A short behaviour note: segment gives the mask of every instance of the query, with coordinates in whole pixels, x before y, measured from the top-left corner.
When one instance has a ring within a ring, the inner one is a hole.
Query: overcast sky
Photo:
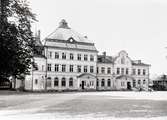
[[[167,45],[167,0],[28,0],[33,12],[37,14],[37,19],[40,21],[34,25],[33,32],[36,29],[41,29],[42,39],[52,32],[57,28],[59,23],[61,19],[65,19],[68,23],[71,28],[80,33],[87,36],[90,40],[94,42],[97,49],[101,52],[106,51],[108,55],[115,55],[121,50],[126,50],[128,53],[131,59],[140,59],[146,63],[151,64],[151,68],[150,71],[152,75],[156,74],[160,74],[167,73],[167,61],[166,57],[167,53],[167,49],[165,48]]]

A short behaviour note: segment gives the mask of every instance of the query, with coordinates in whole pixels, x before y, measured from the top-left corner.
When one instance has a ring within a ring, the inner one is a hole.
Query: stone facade
[[[34,55],[33,64],[30,71],[30,75],[27,75],[25,79],[25,89],[28,90],[38,91],[45,90],[55,90],[59,91],[66,90],[127,90],[131,90],[139,88],[146,90],[148,89],[149,71],[149,65],[145,64],[138,60],[138,61],[131,60],[126,52],[127,51],[120,51],[117,57],[110,56],[106,56],[106,52],[102,55],[98,55],[98,52],[94,44],[85,36],[83,36],[70,28],[65,20],[62,20],[58,28],[51,34],[45,39],[44,44],[41,43],[39,34],[35,39],[37,42],[37,51]]]

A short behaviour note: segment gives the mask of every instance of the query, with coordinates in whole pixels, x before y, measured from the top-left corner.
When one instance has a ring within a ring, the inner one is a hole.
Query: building
[[[163,90],[167,90],[167,75],[162,75],[158,76],[150,81],[152,81],[152,86],[151,86],[154,90],[158,90],[162,91]]]
[[[150,65],[142,63],[140,60],[135,61],[130,59],[126,51],[121,51],[116,57],[110,56],[106,56],[105,51],[103,55],[99,55],[94,43],[92,41],[88,40],[87,36],[83,36],[70,28],[65,20],[62,20],[59,25],[59,26],[55,31],[45,38],[44,44],[41,43],[40,38],[40,32],[36,36],[35,41],[36,39],[36,51],[34,55],[33,63],[30,75],[27,75],[25,79],[25,89],[28,90],[38,91],[45,90],[55,90],[59,91],[68,90],[131,90],[139,88],[146,90],[148,89],[149,73],[149,69]]]

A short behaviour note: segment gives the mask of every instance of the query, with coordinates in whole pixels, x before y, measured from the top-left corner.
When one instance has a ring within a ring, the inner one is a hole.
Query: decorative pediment
[[[93,78],[94,79],[97,77],[95,75],[88,73],[83,73],[78,76],[76,77],[80,78],[84,78],[91,79]]]

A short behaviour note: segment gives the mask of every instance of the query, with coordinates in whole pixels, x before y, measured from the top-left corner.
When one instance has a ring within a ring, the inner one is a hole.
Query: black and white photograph
[[[0,119],[3,120],[167,120],[167,0],[0,0]]]

